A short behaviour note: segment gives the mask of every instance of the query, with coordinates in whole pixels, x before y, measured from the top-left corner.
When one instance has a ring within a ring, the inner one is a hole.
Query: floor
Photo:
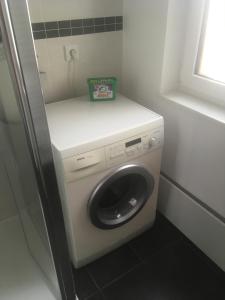
[[[74,271],[74,276],[78,294],[80,300],[219,300],[225,299],[225,274],[199,250],[177,229],[158,213],[154,227],[137,238],[115,251],[105,256],[83,268]]]
[[[55,300],[55,298],[48,288],[41,272],[31,257],[27,247],[19,218],[15,216],[0,223],[0,300],[22,300],[26,299],[33,300],[38,300],[42,299],[47,300]]]

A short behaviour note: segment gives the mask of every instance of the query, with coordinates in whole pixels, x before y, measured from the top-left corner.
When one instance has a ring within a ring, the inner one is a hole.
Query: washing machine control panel
[[[150,131],[139,134],[106,146],[104,147],[64,159],[63,164],[66,181],[71,182],[76,179],[84,177],[95,173],[107,168],[118,164],[124,162],[128,161],[134,158],[154,150],[162,146],[163,142],[163,127],[159,127]]]
[[[146,132],[136,136],[131,137],[125,140],[118,142],[107,147],[106,148],[106,158],[109,164],[110,165],[114,164],[114,162],[130,160],[128,159],[141,155],[145,153],[153,150],[159,147],[163,144],[163,128],[158,128],[150,132]]]

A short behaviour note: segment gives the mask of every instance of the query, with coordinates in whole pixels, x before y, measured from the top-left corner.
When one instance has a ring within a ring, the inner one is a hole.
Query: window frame
[[[225,105],[225,84],[221,82],[196,74],[196,70],[198,65],[199,57],[202,48],[202,44],[204,39],[204,35],[205,27],[207,19],[208,12],[209,0],[191,0],[189,13],[187,23],[186,33],[186,37],[184,45],[184,52],[183,61],[180,72],[180,82],[179,86],[182,91],[187,93],[192,94],[198,97],[203,98],[211,102],[221,105]]]

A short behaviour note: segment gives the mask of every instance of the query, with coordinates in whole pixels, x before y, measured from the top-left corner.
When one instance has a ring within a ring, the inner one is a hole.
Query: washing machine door
[[[144,167],[136,165],[127,165],[120,168],[115,172],[109,176],[96,187],[91,196],[88,203],[88,209],[91,222],[97,227],[103,229],[112,229],[121,226],[131,220],[143,207],[153,192],[154,186],[154,178]]]

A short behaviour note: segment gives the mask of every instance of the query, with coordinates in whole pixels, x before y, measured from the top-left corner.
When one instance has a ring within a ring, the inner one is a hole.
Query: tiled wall
[[[83,19],[63,20],[59,21],[43,22],[33,23],[32,26],[34,39],[39,39],[59,37],[87,34],[115,31],[119,31],[123,29],[123,16],[110,16],[112,17],[90,18]]]
[[[32,23],[41,81],[45,99],[46,102],[52,102],[86,94],[88,93],[88,89],[86,81],[88,77],[113,76],[117,77],[120,87],[121,78],[123,23],[123,0],[63,0],[30,0],[28,1]],[[79,60],[66,62],[64,56],[64,45],[74,45],[78,48],[79,54]]]
[[[35,40],[36,51],[38,56],[38,62],[42,87],[46,102],[52,102],[70,98],[77,96],[88,94],[88,87],[86,81],[88,77],[116,76],[120,84],[121,78],[122,52],[122,31],[117,32],[106,32],[98,34],[92,34],[45,39]],[[79,60],[66,62],[64,58],[64,45],[74,45],[78,47],[79,53]]]

